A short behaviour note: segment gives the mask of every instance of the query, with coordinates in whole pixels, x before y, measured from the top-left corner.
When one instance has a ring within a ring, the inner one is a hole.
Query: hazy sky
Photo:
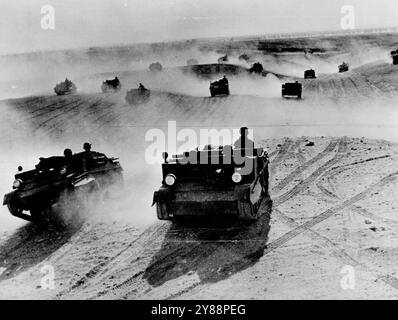
[[[34,50],[51,49],[145,42],[218,36],[230,36],[307,31],[340,30],[341,11],[342,5],[353,5],[355,9],[357,28],[366,28],[398,26],[398,6],[396,0],[223,0],[18,0],[0,0],[0,53],[20,52]],[[52,5],[55,10],[55,30],[42,30],[40,25],[41,17],[40,10],[43,5]]]

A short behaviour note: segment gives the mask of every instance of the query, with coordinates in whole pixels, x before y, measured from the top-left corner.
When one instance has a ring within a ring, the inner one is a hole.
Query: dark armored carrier
[[[209,86],[210,93],[212,97],[223,95],[229,95],[230,93],[229,88],[229,84],[228,80],[225,77],[217,81],[211,82],[210,83],[210,88]]]
[[[131,105],[136,105],[143,104],[149,101],[151,95],[151,91],[140,84],[139,88],[135,89],[130,89],[132,90],[127,91],[126,96],[125,98],[127,103]]]
[[[106,80],[102,82],[101,88],[102,92],[107,93],[111,92],[115,92],[120,91],[122,87],[121,84],[120,80],[116,77],[112,80]]]
[[[149,65],[149,70],[152,72],[159,72],[163,70],[163,66],[158,62],[154,62]]]
[[[294,96],[301,100],[302,96],[302,84],[297,81],[296,82],[290,83],[286,83],[282,85],[282,96],[283,98],[288,97],[292,97]]]
[[[71,94],[76,93],[77,89],[76,85],[73,82],[66,78],[64,82],[59,83],[54,87],[54,91],[58,96]]]
[[[261,74],[263,73],[264,69],[262,64],[258,62],[257,62],[253,64],[249,70],[250,73]]]
[[[345,62],[343,62],[338,68],[340,73],[346,72],[349,71],[349,64]]]
[[[164,163],[162,167],[163,175],[162,186],[154,194],[153,204],[156,204],[157,215],[160,220],[171,220],[185,216],[202,216],[229,215],[245,221],[254,221],[260,218],[264,213],[270,213],[272,204],[268,191],[269,180],[268,163],[269,163],[267,154],[262,148],[252,149],[234,149],[230,146],[214,150],[192,151],[168,159],[167,153],[164,154]]]
[[[228,55],[224,55],[226,56],[223,56],[219,58],[218,59],[217,61],[219,64],[226,63],[229,61]]]
[[[393,50],[395,51],[391,51],[391,56],[393,60],[393,64],[396,65],[398,65],[398,50]]]
[[[73,155],[69,158],[58,156],[46,158],[40,158],[40,161],[33,170],[23,172],[20,166],[19,173],[15,175],[15,180],[13,184],[13,191],[4,196],[3,205],[6,205],[13,216],[30,221],[40,223],[68,224],[72,220],[76,218],[92,196],[100,196],[102,192],[109,191],[111,186],[119,187],[123,183],[122,168],[116,158],[107,158],[104,154],[96,152],[84,152]]]
[[[304,73],[304,79],[315,79],[316,77],[316,75],[315,70],[311,69],[307,70]]]

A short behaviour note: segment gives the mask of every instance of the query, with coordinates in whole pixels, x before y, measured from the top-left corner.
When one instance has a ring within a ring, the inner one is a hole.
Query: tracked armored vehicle
[[[152,72],[159,72],[163,70],[163,66],[158,62],[154,62],[156,63],[151,63],[149,67],[149,70]]]
[[[199,63],[200,62],[196,59],[192,58],[190,59],[188,59],[187,62],[187,66],[189,66],[198,65]]]
[[[211,82],[210,83],[210,88],[209,86],[210,93],[212,97],[224,95],[228,95],[230,94],[229,87],[229,83],[226,77],[224,76],[223,78],[217,81]]]
[[[270,213],[272,205],[268,190],[269,183],[268,160],[267,154],[262,148],[254,149],[233,149],[230,145],[216,150],[194,151],[174,156],[170,160],[165,152],[164,161],[162,167],[163,174],[162,185],[159,190],[154,193],[153,203],[156,207],[158,220],[171,220],[186,216],[203,216],[228,215],[244,221],[254,221],[260,218],[264,213]]]
[[[245,54],[241,54],[238,58],[240,61],[244,61],[249,62],[250,60],[250,59],[249,55],[244,53]]]
[[[54,92],[59,96],[71,94],[76,93],[77,89],[76,85],[73,82],[66,78],[64,82],[58,83],[54,88]]]
[[[290,83],[286,83],[282,85],[282,96],[283,98],[292,97],[296,97],[299,99],[303,98],[302,97],[302,84],[297,81],[296,82]]]
[[[253,64],[249,70],[250,73],[261,74],[263,73],[264,69],[262,64],[258,62],[257,62]]]
[[[120,80],[116,77],[112,80],[107,80],[103,81],[102,86],[101,84],[101,89],[103,93],[115,92],[120,91],[122,87],[121,84]]]
[[[127,91],[125,99],[128,104],[132,105],[136,105],[143,104],[149,101],[151,95],[151,91],[147,89],[141,84],[140,84],[139,88],[135,89],[130,89],[132,90]]]
[[[339,68],[339,73],[343,73],[349,71],[349,64],[345,62],[343,62],[340,66],[339,64],[338,70]]]
[[[40,158],[40,161],[33,170],[22,172],[22,168],[18,167],[20,172],[15,175],[15,180],[13,184],[13,191],[4,196],[3,205],[6,205],[13,216],[29,221],[37,223],[64,225],[74,222],[79,218],[90,200],[99,196],[113,186],[120,187],[123,181],[122,168],[116,158],[107,158],[104,154],[96,152],[84,152],[73,155],[69,158],[58,156],[46,158]]]
[[[220,64],[227,63],[229,60],[228,55],[224,55],[226,56],[223,56],[219,58],[218,58],[217,62]]]
[[[391,51],[391,56],[393,60],[393,65],[398,65],[398,50],[393,50],[395,51]]]
[[[304,79],[316,79],[316,75],[315,70],[311,69],[307,70],[304,73]]]

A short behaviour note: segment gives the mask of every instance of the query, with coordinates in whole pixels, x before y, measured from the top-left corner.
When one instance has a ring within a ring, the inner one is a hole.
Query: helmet
[[[244,135],[248,133],[248,128],[246,127],[241,127],[240,130],[240,135]]]
[[[72,156],[72,150],[67,148],[67,149],[64,150],[64,156],[67,157]]]
[[[83,149],[87,151],[91,150],[91,144],[87,142],[85,142],[83,146]]]

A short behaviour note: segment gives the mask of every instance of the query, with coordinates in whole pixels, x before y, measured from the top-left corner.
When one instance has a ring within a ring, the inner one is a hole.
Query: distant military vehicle
[[[396,65],[398,65],[398,50],[394,50],[396,51],[391,51],[391,56],[393,60],[393,64]]]
[[[149,70],[152,72],[158,72],[162,71],[163,67],[159,62],[154,62],[156,63],[151,63],[149,67]]]
[[[59,83],[54,87],[54,91],[58,96],[76,93],[77,89],[76,85],[73,82],[66,78],[64,82]]]
[[[239,60],[248,62],[249,60],[250,62],[250,57],[246,54],[241,54],[238,58]]]
[[[116,92],[120,90],[122,88],[120,80],[116,77],[112,80],[106,80],[102,82],[101,88],[102,92],[106,93],[111,92]]]
[[[345,62],[343,62],[338,68],[340,73],[346,72],[349,71],[349,64]]]
[[[188,59],[187,61],[187,65],[189,66],[198,65],[199,63],[197,59],[195,59],[191,58],[193,59]]]
[[[185,216],[199,216],[203,215],[214,216],[219,214],[230,215],[245,221],[254,221],[258,219],[265,213],[270,213],[272,205],[268,190],[269,183],[268,160],[267,154],[262,148],[254,149],[233,149],[230,145],[215,150],[195,151],[188,152],[168,158],[168,154],[164,153],[164,162],[162,166],[163,175],[162,184],[159,190],[154,193],[153,204],[156,204],[157,216],[159,220],[171,220]],[[266,210],[260,209],[264,203]]]
[[[218,59],[218,63],[220,64],[225,63],[229,61],[229,59],[227,55],[223,56],[219,58]]]
[[[264,70],[263,65],[261,63],[257,62],[255,63],[251,66],[251,67],[249,71],[252,73],[261,74]]]
[[[316,75],[315,70],[311,69],[307,70],[304,73],[304,79],[315,79],[316,77]]]
[[[209,87],[212,98],[213,97],[221,95],[228,95],[230,94],[229,87],[229,83],[226,77],[224,76],[223,78],[217,81],[211,82],[210,83],[210,87]]]
[[[138,88],[127,91],[126,96],[125,98],[128,103],[132,105],[136,105],[145,103],[149,101],[151,95],[151,91],[147,89],[140,83]]]
[[[116,158],[107,158],[104,154],[92,151],[75,154],[70,153],[70,157],[58,156],[46,158],[40,158],[40,161],[33,170],[22,172],[23,168],[19,167],[19,172],[15,176],[15,180],[12,186],[14,190],[4,196],[3,205],[6,205],[13,216],[29,221],[47,224],[68,224],[78,217],[80,212],[87,204],[90,196],[98,196],[108,188],[123,183],[122,168]]]
[[[282,85],[282,96],[283,98],[288,97],[295,96],[299,99],[303,98],[302,97],[302,84],[297,81],[296,82],[290,83],[286,83]]]

